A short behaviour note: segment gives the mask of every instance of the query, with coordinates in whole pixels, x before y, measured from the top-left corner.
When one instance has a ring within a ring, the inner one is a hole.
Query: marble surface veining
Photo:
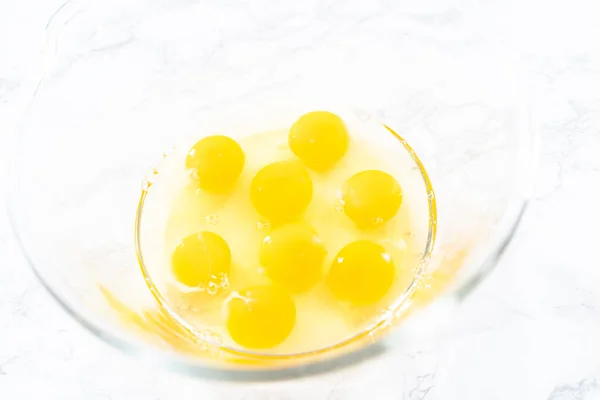
[[[535,197],[510,248],[495,271],[462,306],[459,316],[442,342],[431,347],[425,342],[397,376],[404,384],[401,392],[374,387],[372,399],[441,400],[511,399],[518,400],[600,400],[600,261],[597,228],[600,222],[600,24],[596,21],[600,7],[594,0],[553,1],[527,0],[516,2],[458,0],[455,7],[422,9],[413,15],[417,31],[419,25],[455,24],[463,13],[481,13],[481,26],[485,26],[486,18],[508,18],[515,51],[526,66],[528,81],[533,90],[536,118],[542,137],[540,168]],[[208,383],[149,367],[100,342],[67,316],[42,288],[29,269],[13,237],[4,210],[0,214],[0,399],[90,400],[243,399],[292,399],[293,393],[275,395],[256,386],[216,389]],[[62,1],[25,0],[0,2],[0,204],[6,200],[9,166],[22,104],[27,97],[40,56],[45,22]],[[365,13],[365,18],[377,18],[386,8],[373,10],[357,0],[352,13]],[[324,392],[315,390],[314,400],[342,398],[334,387]]]

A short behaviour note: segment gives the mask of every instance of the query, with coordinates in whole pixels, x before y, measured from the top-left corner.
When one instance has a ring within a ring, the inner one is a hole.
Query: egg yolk
[[[356,174],[347,180],[343,186],[342,197],[345,214],[351,219],[360,227],[371,227],[379,225],[393,218],[401,206],[402,200],[402,191],[400,186],[396,180],[390,175],[380,170],[367,170]]]
[[[308,290],[318,282],[322,274],[322,266],[326,252],[320,238],[312,227],[304,223],[292,223],[274,229],[263,241],[260,247],[259,254],[260,263],[265,269],[267,275],[275,282],[294,292],[300,292]]]
[[[294,218],[304,211],[312,199],[313,187],[311,179],[306,169],[297,161],[281,161],[267,165],[256,174],[251,183],[250,192],[251,203],[260,214],[276,222],[280,222]]]
[[[367,240],[360,240],[348,244],[338,253],[333,262],[327,277],[327,283],[334,295],[339,299],[355,305],[362,305],[373,304],[382,298],[389,290],[393,283],[395,276],[395,269],[393,261],[390,255],[383,246]]]
[[[332,113],[324,111],[314,111],[303,115],[294,123],[290,130],[288,138],[289,145],[292,152],[304,162],[308,167],[317,171],[324,171],[330,168],[342,158],[347,151],[349,139],[347,129],[342,119],[338,116]]]
[[[210,281],[217,280],[221,278],[223,274],[228,274],[231,266],[231,254],[230,249],[226,241],[220,236],[212,232],[203,231],[198,233],[187,236],[177,246],[172,255],[172,270],[175,277],[178,281],[189,287],[198,287],[205,288]]]
[[[293,300],[283,289],[273,286],[254,286],[232,294],[227,301],[226,308],[227,313],[226,320],[226,327],[232,339],[241,346],[252,349],[262,349],[271,348],[281,343],[288,337],[296,322],[296,310]]]
[[[218,193],[226,192],[232,188],[241,174],[245,161],[245,156],[243,151],[239,144],[234,140],[226,136],[220,135],[216,135],[206,137],[197,142],[189,151],[186,160],[186,167],[193,170],[197,176],[200,188],[209,192]]]

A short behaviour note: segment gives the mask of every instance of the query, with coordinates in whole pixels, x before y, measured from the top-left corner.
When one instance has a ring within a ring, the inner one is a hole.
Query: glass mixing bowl
[[[235,0],[222,1],[110,0],[99,2],[70,0],[54,14],[47,26],[48,38],[43,73],[22,128],[14,191],[9,202],[12,225],[31,265],[46,288],[67,311],[93,333],[117,347],[160,365],[212,380],[211,384],[243,393],[245,386],[235,386],[235,381],[259,380],[260,386],[304,398],[315,390],[341,398],[363,398],[384,387],[378,399],[394,398],[401,390],[395,371],[402,369],[407,349],[412,342],[434,335],[442,322],[450,320],[457,305],[496,264],[522,216],[532,186],[536,138],[517,65],[488,25],[484,30],[469,12],[453,19],[457,10],[443,0],[426,6],[405,1],[272,2]],[[207,135],[234,121],[258,128],[289,111],[337,107],[341,105],[358,120],[379,125],[378,135],[371,140],[391,141],[410,157],[421,186],[415,189],[422,200],[424,218],[419,276],[377,328],[362,333],[344,345],[300,355],[271,356],[226,349],[213,334],[196,330],[172,312],[160,291],[139,270],[145,268],[133,233],[140,196],[152,182],[154,168],[171,146]]]

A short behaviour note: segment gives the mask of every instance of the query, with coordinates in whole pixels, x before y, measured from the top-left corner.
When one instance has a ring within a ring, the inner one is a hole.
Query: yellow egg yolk
[[[342,119],[338,116],[332,113],[324,111],[314,111],[303,115],[294,123],[290,130],[288,137],[289,146],[293,153],[303,161],[308,167],[317,171],[324,171],[330,168],[342,158],[347,151],[349,140],[347,129]]]
[[[359,240],[346,245],[336,256],[327,277],[328,286],[336,297],[341,300],[356,305],[363,305],[372,304],[378,301],[388,292],[394,281],[395,275],[395,269],[393,261],[390,255],[383,246],[367,240]]]
[[[203,231],[196,234],[189,235],[181,241],[173,252],[171,261],[173,274],[178,281],[190,287],[206,288],[209,282],[222,280],[223,276],[230,272],[231,262],[231,254],[230,249],[226,241],[220,236],[212,232]]]
[[[212,193],[221,193],[229,191],[234,185],[241,174],[245,161],[245,156],[243,151],[239,144],[234,140],[226,136],[220,135],[216,135],[206,137],[197,142],[190,150],[186,159],[186,168],[193,170],[198,179],[200,188]]]
[[[322,266],[326,252],[321,240],[313,228],[305,223],[291,223],[274,229],[263,241],[260,247],[259,254],[260,263],[265,269],[267,275],[275,282],[294,292],[302,292],[311,288],[320,280],[322,273]]]
[[[312,199],[313,187],[310,176],[304,167],[297,161],[281,161],[267,165],[256,174],[251,183],[250,192],[250,200],[254,207],[259,213],[275,222],[280,222],[292,219],[304,211]]]
[[[230,336],[238,344],[249,349],[262,349],[271,348],[281,343],[288,337],[296,322],[296,309],[292,298],[281,288],[274,286],[255,286],[233,293],[229,298],[226,304],[226,326]]]
[[[356,174],[347,180],[343,186],[342,197],[345,214],[359,226],[365,228],[379,225],[393,218],[401,206],[402,200],[402,191],[400,186],[396,180],[390,175],[380,170],[367,170]]]

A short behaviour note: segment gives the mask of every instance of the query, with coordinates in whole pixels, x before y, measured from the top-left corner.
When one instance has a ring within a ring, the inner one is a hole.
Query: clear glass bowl
[[[70,0],[48,22],[48,39],[43,74],[23,125],[10,209],[14,230],[35,273],[60,304],[90,331],[117,347],[157,364],[215,380],[214,385],[234,385],[225,381],[256,379],[275,390],[293,390],[299,397],[316,386],[341,398],[362,398],[376,386],[389,389],[401,384],[391,372],[401,368],[407,348],[412,342],[433,335],[440,322],[450,320],[456,305],[489,273],[510,240],[524,210],[532,185],[536,146],[526,95],[515,63],[500,44],[479,32],[468,13],[460,23],[446,24],[439,14],[407,2],[324,2],[172,1],[111,0],[100,2]],[[350,346],[298,357],[267,357],[225,351],[214,338],[195,331],[172,315],[142,276],[133,232],[142,181],[172,145],[213,132],[215,115],[236,120],[243,112],[245,120],[260,127],[267,110],[291,110],[299,104],[313,109],[342,104],[359,119],[379,121],[397,132],[420,173],[419,158],[428,174],[421,175],[428,227],[422,257],[423,274],[385,323],[385,330],[367,332]],[[350,378],[338,385],[340,371]]]

